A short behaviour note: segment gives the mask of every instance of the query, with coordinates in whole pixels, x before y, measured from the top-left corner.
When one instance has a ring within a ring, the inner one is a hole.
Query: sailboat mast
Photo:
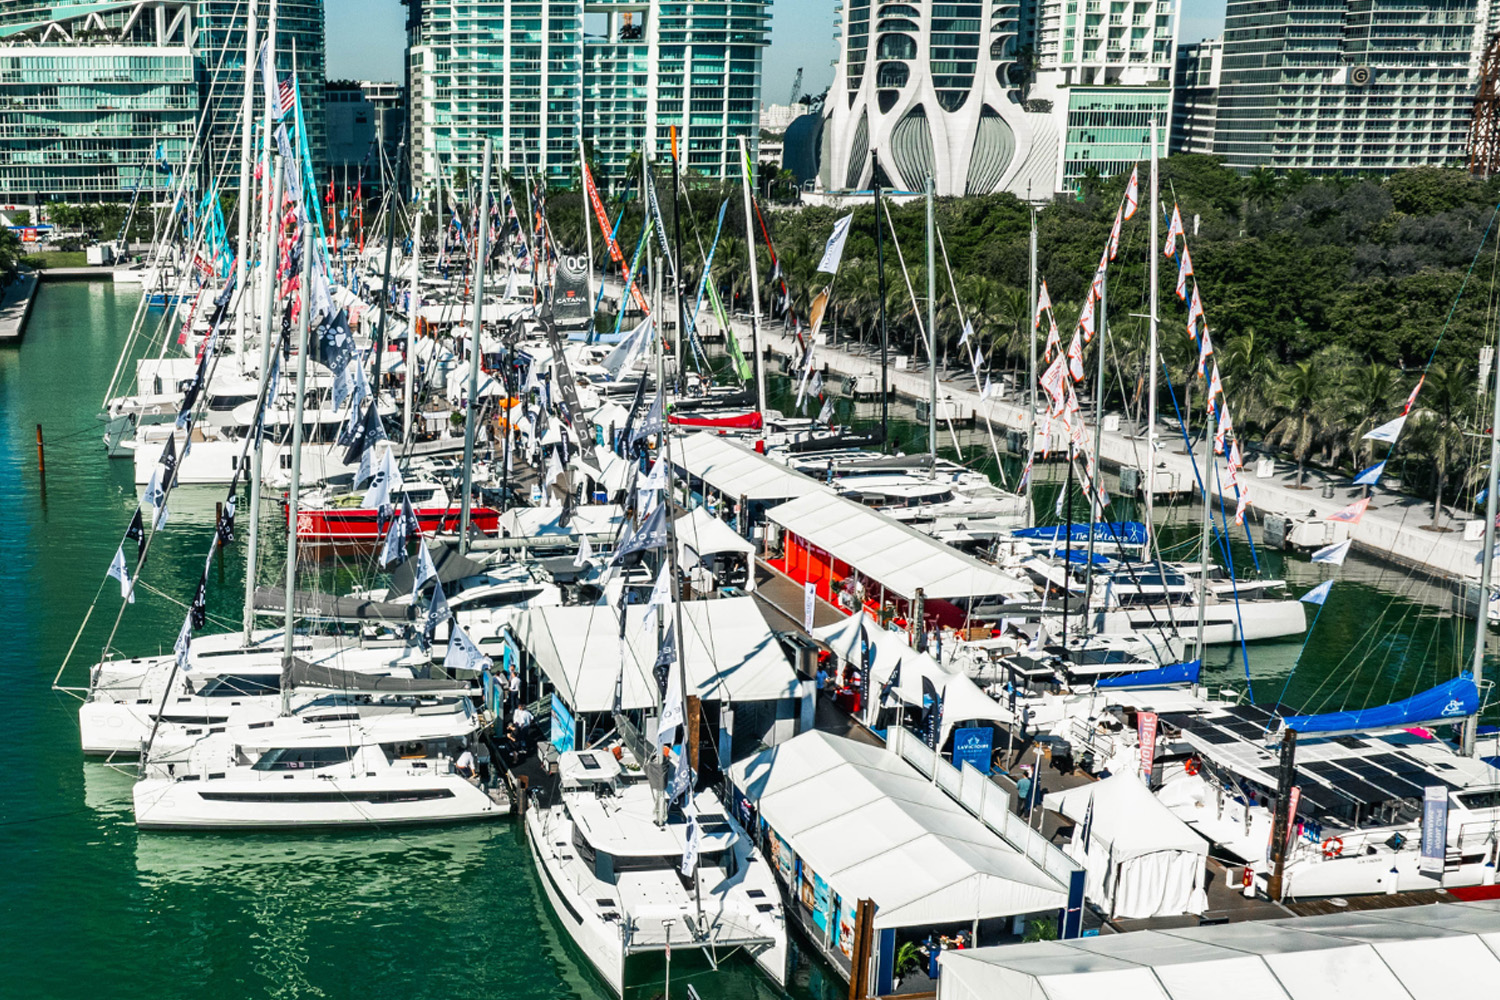
[[[751,319],[752,348],[754,352],[754,367],[756,382],[757,412],[763,416],[766,408],[766,399],[764,361],[759,336],[760,305],[758,275],[758,263],[755,250],[754,225],[748,155],[745,137],[741,136],[739,140],[743,170],[742,192],[746,224],[746,243],[749,266],[752,304]]]
[[[1500,363],[1495,367],[1495,378],[1489,468],[1486,499],[1486,516],[1477,605],[1472,671],[1476,686],[1482,693],[1482,684],[1485,651],[1488,635],[1488,623],[1496,529],[1497,503],[1496,490],[1500,475]],[[1477,713],[1467,718],[1463,724],[1461,740],[1461,752],[1466,756],[1474,756],[1477,733],[1478,717]]]
[[[415,341],[418,315],[420,308],[420,284],[423,207],[423,199],[418,197],[413,228],[412,273],[410,288],[410,306],[408,310],[406,344],[404,355],[403,420],[403,444],[409,444],[412,437],[414,397],[414,383],[416,375]]]
[[[1149,555],[1153,541],[1154,527],[1153,521],[1156,465],[1155,446],[1157,411],[1158,295],[1159,229],[1160,212],[1159,199],[1159,158],[1157,124],[1154,118],[1151,123],[1149,285],[1149,332],[1147,362],[1148,371],[1146,453],[1146,492],[1144,501],[1146,542],[1144,552]]]
[[[251,242],[249,237],[250,221],[250,206],[253,196],[253,142],[254,90],[258,24],[256,4],[250,2],[245,32],[246,39],[239,184],[237,199],[238,231],[238,244],[236,258],[236,351],[238,368],[243,372],[246,343],[246,327],[250,321],[248,306],[250,294],[247,284],[249,274],[248,261]]]
[[[254,599],[260,527],[261,495],[263,474],[262,459],[263,431],[252,421],[252,433],[258,434],[250,461],[249,533],[246,557],[245,590],[243,621],[243,641],[246,646],[251,645],[255,618]],[[268,383],[271,368],[276,289],[276,242],[273,230],[267,229],[262,255],[263,309],[261,319],[260,372],[262,404],[268,410],[274,400],[269,397],[270,389]],[[271,160],[270,183],[267,191],[271,205],[280,205],[283,189],[283,173],[280,157]],[[273,223],[276,217],[274,210],[270,216]],[[290,593],[287,598],[290,607]]]
[[[1201,538],[1200,564],[1200,578],[1197,597],[1198,605],[1195,658],[1204,660],[1207,581],[1210,554],[1210,538],[1212,526],[1212,503],[1213,489],[1211,482],[1215,473],[1213,449],[1218,420],[1216,412],[1211,412],[1204,426],[1205,452],[1201,483],[1203,495],[1203,526]],[[1208,336],[1206,324],[1203,335]],[[1162,584],[1165,588],[1165,576]]]
[[[1029,251],[1029,335],[1028,380],[1029,388],[1026,433],[1028,448],[1025,465],[1030,467],[1035,453],[1035,438],[1038,398],[1037,341],[1038,271],[1038,240],[1036,222],[1036,210],[1034,206],[1030,210]],[[1033,503],[1032,476],[1026,476],[1027,524],[1035,524],[1035,513]]]
[[[480,200],[478,211],[478,240],[476,246],[473,298],[473,318],[470,337],[468,395],[468,411],[465,421],[464,476],[460,528],[460,555],[468,552],[471,509],[472,472],[475,426],[479,412],[478,391],[485,272],[489,238],[488,209],[492,155],[492,139],[487,137],[484,145]]]
[[[594,250],[592,236],[591,209],[587,184],[582,179],[587,168],[586,152],[581,129],[577,140],[580,160],[580,193],[582,201],[582,221],[585,232],[587,261],[585,281],[585,297],[590,306],[588,321],[588,336],[591,343],[593,338],[594,316],[593,306],[594,302],[593,283]],[[622,299],[625,294],[622,290]]]
[[[1093,481],[1084,483],[1089,492],[1089,521],[1085,575],[1084,610],[1086,616],[1091,608],[1094,570],[1095,526],[1102,518],[1102,474],[1101,460],[1104,411],[1106,344],[1108,333],[1107,305],[1108,283],[1107,271],[1101,267],[1099,278],[1099,294],[1097,366],[1094,415],[1095,421]]]
[[[288,499],[287,543],[284,610],[283,667],[289,667],[293,656],[293,629],[295,605],[295,587],[298,555],[297,538],[303,429],[304,399],[306,388],[311,283],[314,265],[313,252],[313,228],[310,220],[303,215],[301,306],[299,314],[297,337],[297,373],[291,443],[290,484]],[[290,715],[290,686],[283,680],[281,687],[281,715]]]
[[[937,357],[936,350],[937,344],[935,301],[936,296],[935,255],[934,181],[930,173],[926,181],[927,290],[927,321],[929,368],[929,414],[928,425],[930,468],[932,478],[936,478],[938,424],[937,415],[938,398]]]
[[[377,403],[379,398],[383,356],[385,350],[388,315],[392,307],[391,275],[397,201],[391,194],[399,190],[399,174],[393,176],[387,184],[383,154],[381,164],[381,174],[383,193],[382,201],[386,217],[384,230],[385,244],[382,278],[380,317],[373,351],[374,359],[372,394]],[[384,115],[380,117],[379,144],[382,154],[385,148]],[[361,203],[360,210],[362,236],[363,224],[363,211]],[[396,163],[400,163],[400,151],[398,147]]]
[[[881,451],[888,450],[889,431],[888,427],[889,409],[888,370],[888,342],[886,316],[886,293],[883,249],[882,196],[877,153],[872,149],[872,187],[875,212],[878,284],[881,382]]]

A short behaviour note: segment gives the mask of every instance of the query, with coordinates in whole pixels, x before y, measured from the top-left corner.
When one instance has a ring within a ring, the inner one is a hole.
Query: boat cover
[[[722,417],[711,417],[691,416],[672,414],[668,421],[673,425],[691,427],[748,429],[759,430],[763,425],[762,416],[758,411],[745,414]]]
[[[1477,713],[1480,697],[1472,673],[1464,672],[1459,677],[1407,699],[1382,706],[1314,715],[1292,716],[1283,719],[1283,726],[1303,734],[1349,732],[1409,727],[1423,724],[1451,722]]]
[[[386,675],[343,669],[322,664],[316,664],[293,656],[288,665],[284,667],[284,674],[294,687],[310,687],[373,693],[415,693],[460,692],[466,688],[463,682],[448,678],[418,678]]]
[[[1190,684],[1197,683],[1201,669],[1201,659],[1165,666],[1158,668],[1098,679],[1094,686],[1098,688],[1119,688],[1159,686],[1184,683]]]
[[[372,621],[411,622],[416,620],[416,609],[414,605],[376,601],[360,598],[299,591],[294,591],[294,611],[299,616],[328,621]],[[285,587],[256,587],[254,594],[254,607],[259,612],[279,612],[285,610]]]
[[[1144,545],[1147,539],[1145,526],[1142,522],[1129,521],[1125,522],[1097,522],[1093,524],[1073,524],[1070,531],[1069,526],[1061,525],[1016,529],[1012,533],[1015,538],[1059,541],[1069,536],[1074,541],[1087,541],[1092,528],[1096,540],[1113,541],[1134,545]]]

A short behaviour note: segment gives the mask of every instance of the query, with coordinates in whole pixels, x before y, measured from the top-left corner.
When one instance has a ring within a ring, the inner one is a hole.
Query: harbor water
[[[7,997],[196,997],[422,997],[587,998],[607,996],[549,912],[518,824],[357,834],[243,835],[137,833],[131,820],[129,775],[80,756],[75,697],[51,690],[55,673],[67,661],[60,683],[82,686],[103,648],[136,655],[170,648],[210,543],[214,491],[173,494],[174,520],[152,545],[136,603],[122,612],[118,585],[104,576],[137,500],[129,462],[107,460],[96,415],[127,335],[138,293],[90,283],[48,285],[40,291],[25,343],[0,352],[0,589],[6,596],[6,624],[0,631],[0,728],[9,738],[10,771],[0,801],[0,868],[5,874],[0,980]],[[1309,708],[1338,708],[1399,698],[1451,676],[1467,661],[1470,629],[1447,612],[1445,585],[1355,558],[1345,565],[1309,641],[1260,644],[1247,650],[1256,699]],[[684,997],[690,981],[705,1000],[781,996],[749,963],[728,962],[719,972],[672,978],[672,997]],[[211,628],[231,631],[241,619],[243,540],[216,557],[208,587]],[[1261,551],[1260,567],[1301,593],[1331,574],[1327,568]],[[819,966],[800,960],[789,993],[800,1000],[843,996],[845,987]],[[1209,665],[1213,686],[1244,688],[1246,662],[1239,650],[1223,649]],[[1187,508],[1177,508],[1163,533],[1167,544],[1191,551],[1195,532]],[[1254,562],[1243,535],[1235,534],[1231,550],[1240,571]],[[909,408],[896,407],[908,439],[920,439]],[[1038,508],[1051,511],[1056,486],[1038,490]],[[36,454],[36,425],[45,436],[45,475]],[[631,995],[659,996],[662,984],[647,983]]]

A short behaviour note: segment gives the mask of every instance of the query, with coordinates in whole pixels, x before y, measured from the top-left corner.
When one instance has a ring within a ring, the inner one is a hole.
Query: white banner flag
[[[817,270],[824,273],[836,274],[838,270],[844,248],[854,216],[852,213],[837,221],[825,247],[825,251],[819,264]]]

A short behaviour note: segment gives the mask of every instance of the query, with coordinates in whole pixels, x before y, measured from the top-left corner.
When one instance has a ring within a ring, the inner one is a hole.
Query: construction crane
[[[803,75],[803,68],[799,67],[796,73],[792,84],[790,97],[788,103],[789,107],[795,105],[798,99],[801,95],[801,90]]]
[[[1500,172],[1500,34],[1490,36],[1481,64],[1479,83],[1474,101],[1469,144],[1470,151],[1469,168],[1472,174],[1481,177],[1488,177]]]

